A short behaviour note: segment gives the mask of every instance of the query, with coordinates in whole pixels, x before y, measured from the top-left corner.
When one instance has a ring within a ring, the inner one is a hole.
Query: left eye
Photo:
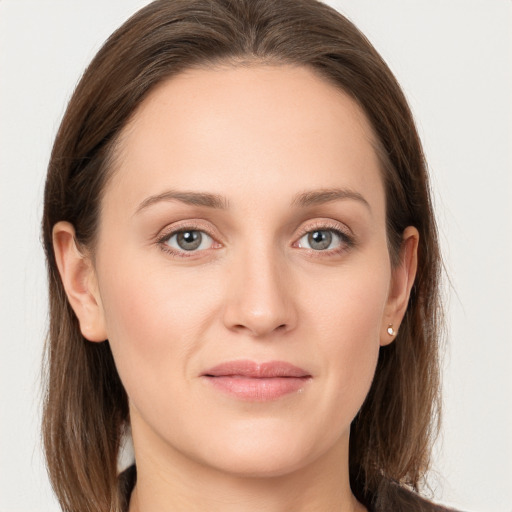
[[[344,242],[344,238],[341,232],[330,229],[325,229],[323,230],[314,230],[307,233],[301,237],[298,243],[298,246],[304,248],[312,249],[316,251],[322,251],[337,248]]]
[[[209,235],[202,231],[198,230],[184,230],[173,233],[164,243],[175,250],[189,252],[203,250],[211,247],[213,240]]]

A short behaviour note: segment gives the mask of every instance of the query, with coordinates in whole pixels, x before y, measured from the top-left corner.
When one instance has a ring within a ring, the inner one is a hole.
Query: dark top
[[[392,498],[387,498],[380,496],[368,495],[366,499],[360,500],[370,512],[458,512],[453,509],[434,504],[411,491],[397,485],[392,484],[393,488]],[[119,486],[121,493],[124,498],[123,511],[127,512],[128,510],[130,496],[136,482],[136,466],[132,465],[119,475]]]

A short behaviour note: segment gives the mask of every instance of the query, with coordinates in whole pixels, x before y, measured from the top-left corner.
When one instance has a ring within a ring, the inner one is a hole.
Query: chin
[[[318,442],[318,436],[311,436],[304,432],[298,432],[292,433],[289,424],[286,429],[272,428],[265,429],[263,425],[254,426],[247,434],[234,435],[232,432],[214,442],[210,441],[199,456],[209,467],[215,467],[222,472],[239,476],[257,478],[280,477],[301,470],[323,455],[327,447]]]
[[[296,452],[282,453],[274,453],[270,454],[263,448],[257,453],[250,452],[236,453],[228,453],[220,460],[212,461],[211,466],[223,472],[233,476],[251,478],[274,478],[286,476],[301,469],[306,466],[308,462],[307,458]]]

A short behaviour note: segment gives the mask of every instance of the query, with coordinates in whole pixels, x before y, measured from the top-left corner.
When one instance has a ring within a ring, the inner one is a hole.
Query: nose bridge
[[[296,320],[295,310],[292,300],[292,283],[290,279],[285,257],[276,245],[263,235],[258,237],[259,241],[253,239],[252,243],[244,244],[244,248],[234,259],[228,282],[228,301],[225,312],[225,325],[231,329],[247,331],[256,336],[262,336],[278,329],[286,331],[292,328]]]

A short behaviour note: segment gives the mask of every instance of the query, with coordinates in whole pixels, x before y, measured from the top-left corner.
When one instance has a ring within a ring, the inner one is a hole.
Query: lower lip
[[[254,378],[239,376],[221,376],[213,377],[209,376],[205,378],[218,390],[227,394],[233,395],[239,399],[250,401],[261,401],[259,402],[274,400],[286,395],[300,391],[312,377],[283,377],[261,378]]]

